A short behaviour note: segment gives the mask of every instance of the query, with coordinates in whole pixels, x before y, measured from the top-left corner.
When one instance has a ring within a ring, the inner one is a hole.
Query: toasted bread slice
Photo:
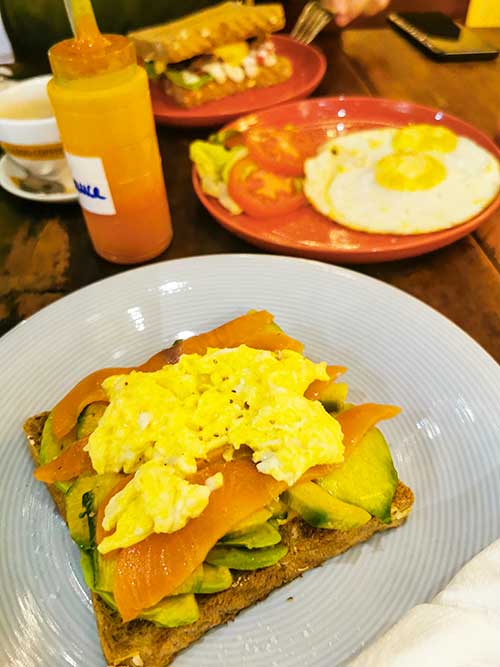
[[[233,2],[226,2],[168,23],[132,32],[128,35],[135,43],[138,55],[144,60],[154,60],[169,63],[176,63],[200,55],[209,53],[216,47],[249,39],[264,34],[269,34],[282,29],[286,25],[283,7],[279,4],[270,4],[254,6]]]
[[[399,526],[404,522],[411,510],[413,502],[413,492],[399,481],[392,504],[390,524],[383,524],[374,518],[359,528],[347,531],[315,529],[300,519],[295,519],[281,528],[283,542],[289,547],[289,553],[274,566],[250,572],[245,572],[235,576],[233,586],[228,590],[214,594],[197,596],[201,616],[195,623],[177,628],[161,628],[147,621],[139,619],[123,624],[118,614],[110,609],[98,596],[91,594],[100,641],[108,665],[123,665],[129,667],[163,667],[171,662],[179,651],[183,650],[206,633],[209,629],[233,619],[240,611],[265,598],[274,590],[300,576],[306,571],[343,552],[358,543],[368,540],[374,533]],[[48,413],[43,413],[27,420],[24,429],[35,464],[38,464],[41,435]],[[64,495],[53,486],[48,486],[49,490],[62,516],[65,516]]]
[[[292,73],[292,65],[287,58],[278,55],[275,66],[260,67],[257,76],[253,78],[245,77],[240,83],[227,79],[223,84],[212,81],[206,84],[197,90],[190,90],[176,85],[167,79],[164,80],[164,88],[166,93],[173,98],[178,105],[187,108],[195,107],[210,101],[217,100],[253,88],[268,87],[289,79]]]

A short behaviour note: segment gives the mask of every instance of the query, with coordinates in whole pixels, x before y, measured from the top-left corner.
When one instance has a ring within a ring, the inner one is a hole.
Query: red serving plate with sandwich
[[[419,255],[441,248],[469,234],[496,211],[500,204],[500,194],[479,214],[459,225],[445,230],[426,234],[402,235],[372,234],[353,230],[336,223],[307,206],[281,217],[258,218],[244,214],[234,215],[221,206],[217,200],[202,192],[199,177],[193,168],[193,185],[200,200],[209,212],[228,230],[252,244],[270,252],[288,254],[339,263],[357,264],[401,259]],[[386,126],[397,127],[412,123],[442,124],[455,132],[476,142],[500,160],[500,151],[491,138],[473,126],[458,118],[439,110],[407,102],[376,98],[342,97],[318,98],[284,105],[243,117],[226,127],[243,131],[254,125],[277,127],[292,124],[297,127],[325,132],[325,140],[350,131]]]
[[[287,57],[292,62],[293,74],[289,79],[281,83],[265,88],[256,88],[188,109],[180,107],[164,93],[160,83],[151,82],[151,92],[154,116],[158,123],[179,126],[210,126],[221,125],[244,114],[263,109],[282,103],[305,98],[319,85],[326,71],[326,58],[316,47],[304,45],[284,35],[273,35],[271,38],[274,43],[277,54]]]

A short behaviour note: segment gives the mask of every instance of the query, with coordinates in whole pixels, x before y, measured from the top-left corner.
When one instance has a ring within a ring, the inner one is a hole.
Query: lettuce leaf
[[[167,68],[165,72],[166,77],[173,83],[178,86],[190,90],[197,90],[213,80],[213,77],[207,73],[202,75],[198,75],[198,80],[193,83],[187,83],[184,78],[183,71],[170,68]]]
[[[201,180],[202,189],[205,193],[218,199],[221,204],[232,213],[237,214],[242,212],[239,206],[232,200],[227,191],[227,183],[230,171],[235,162],[247,155],[247,149],[241,145],[228,149],[221,145],[196,139],[190,146],[190,158],[195,165]]]

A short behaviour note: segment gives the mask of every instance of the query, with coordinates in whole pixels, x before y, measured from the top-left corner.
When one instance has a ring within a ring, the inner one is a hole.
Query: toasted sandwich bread
[[[173,83],[167,79],[164,80],[164,91],[173,98],[178,105],[188,109],[210,101],[214,101],[247,90],[254,88],[268,87],[289,79],[292,73],[292,66],[288,59],[278,56],[275,65],[267,67],[260,68],[255,78],[246,77],[240,82],[236,82],[229,79],[222,83],[213,81],[196,90],[189,90]]]
[[[144,60],[153,60],[168,63],[177,63],[205,53],[209,53],[216,47],[249,39],[264,34],[269,34],[285,28],[284,8],[279,4],[270,4],[255,6],[246,5],[236,2],[226,2],[168,23],[136,31],[130,32],[129,36],[135,43],[138,55]]]
[[[369,539],[374,533],[399,526],[404,522],[411,510],[413,502],[413,492],[399,481],[392,503],[390,523],[384,524],[374,518],[359,528],[343,531],[313,528],[299,518],[294,519],[281,528],[283,542],[289,547],[288,554],[274,566],[236,575],[232,587],[220,593],[199,596],[200,619],[194,623],[176,628],[161,628],[147,621],[139,619],[126,623],[97,596],[92,593],[92,598],[101,645],[108,665],[123,665],[129,667],[163,667],[171,662],[179,651],[183,650],[212,628],[233,619],[241,610],[263,599],[274,590],[300,576],[306,571],[343,552],[358,543]],[[27,420],[24,427],[33,461],[38,465],[42,430],[48,414],[44,413]],[[62,516],[65,516],[64,495],[53,486],[47,486]]]

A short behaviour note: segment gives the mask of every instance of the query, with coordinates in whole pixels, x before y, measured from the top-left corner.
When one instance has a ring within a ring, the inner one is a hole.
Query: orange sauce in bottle
[[[172,230],[146,72],[137,65],[134,45],[125,37],[118,35],[100,35],[93,14],[80,17],[76,37],[59,43],[50,49],[49,56],[54,76],[48,85],[48,91],[90,236],[96,252],[109,261],[127,264],[142,262],[160,254],[171,242]]]

